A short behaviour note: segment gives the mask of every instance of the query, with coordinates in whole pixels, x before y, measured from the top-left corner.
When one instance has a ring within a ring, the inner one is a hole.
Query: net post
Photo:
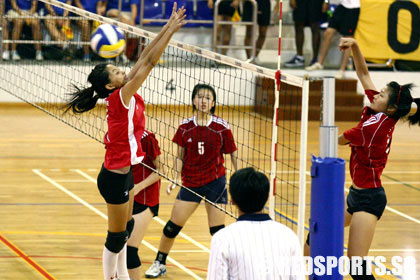
[[[297,232],[300,243],[302,247],[304,244],[305,219],[306,193],[306,177],[307,145],[308,123],[309,97],[309,76],[305,74],[302,90],[301,120],[300,150],[299,181],[299,191],[298,214],[298,223]]]
[[[319,131],[319,154],[321,158],[330,157],[337,157],[337,140],[338,128],[334,125],[335,117],[335,79],[332,77],[325,77],[323,81],[323,91],[321,109],[322,107],[321,118],[321,125]]]

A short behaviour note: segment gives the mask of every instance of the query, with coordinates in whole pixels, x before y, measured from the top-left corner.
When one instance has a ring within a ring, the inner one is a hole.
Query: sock
[[[127,268],[127,262],[126,258],[127,254],[127,244],[125,244],[125,245],[121,251],[119,252],[117,262],[117,271],[118,279],[123,280],[130,280]]]
[[[103,255],[103,266],[104,280],[116,279],[113,277],[115,276],[117,263],[118,254],[114,253],[110,251],[105,247],[104,246]]]
[[[156,260],[160,262],[162,264],[166,265],[166,259],[168,255],[169,254],[165,253],[158,251],[158,253],[156,257]]]

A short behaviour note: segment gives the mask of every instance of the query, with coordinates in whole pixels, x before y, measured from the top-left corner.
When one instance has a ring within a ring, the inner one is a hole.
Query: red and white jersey
[[[213,115],[207,126],[198,126],[195,116],[187,119],[183,120],[172,141],[184,148],[184,153],[182,173],[182,181],[184,186],[189,187],[198,187],[203,186],[225,175],[224,159],[223,154],[230,154],[237,150],[231,130],[227,122],[223,119]]]
[[[121,89],[117,89],[106,98],[108,131],[105,136],[104,139],[106,150],[104,166],[108,169],[117,169],[128,166],[137,164],[141,162],[144,156],[140,143],[145,127],[144,102],[141,96],[136,93],[131,99],[128,108],[123,102],[121,93]]]
[[[354,184],[358,187],[363,188],[377,188],[382,186],[380,177],[386,165],[390,149],[394,127],[398,120],[390,117],[381,112],[377,113],[369,107],[365,107],[361,116],[361,120],[357,126],[342,133],[346,139],[350,141],[351,150],[350,167],[350,174]],[[365,92],[371,102],[373,101],[373,96],[379,92],[371,90],[366,90]]]
[[[144,166],[143,164],[147,165],[154,169],[156,168],[153,162],[157,157],[161,154],[159,146],[154,134],[148,131],[144,131],[141,141],[141,145],[143,150],[146,154],[142,164],[134,165],[132,170],[134,179],[134,183],[137,184],[147,178],[153,171],[149,168]],[[152,207],[159,203],[159,195],[161,180],[149,186],[138,193],[134,198],[138,203],[146,205]]]

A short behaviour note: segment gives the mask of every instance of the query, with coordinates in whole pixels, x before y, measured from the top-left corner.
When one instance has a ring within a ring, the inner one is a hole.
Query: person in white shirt
[[[303,262],[302,251],[296,235],[290,228],[272,220],[268,215],[263,213],[263,208],[267,201],[269,192],[269,181],[265,175],[251,168],[243,168],[233,174],[230,180],[230,189],[231,199],[238,209],[239,216],[238,221],[219,231],[212,237],[207,279],[213,280],[234,279],[266,279],[287,280],[297,279],[301,280],[305,279],[302,268]]]

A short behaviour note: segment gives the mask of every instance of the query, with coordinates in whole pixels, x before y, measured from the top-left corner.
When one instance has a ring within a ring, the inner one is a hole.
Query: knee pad
[[[128,233],[128,237],[129,239],[134,228],[135,222],[134,218],[131,219],[131,220],[127,222],[126,229]]]
[[[224,223],[223,225],[215,226],[209,228],[210,232],[210,233],[212,236],[218,231],[224,228],[225,227]]]
[[[306,243],[309,247],[310,245],[310,234],[309,232],[307,236]]]
[[[128,233],[127,231],[119,232],[108,232],[105,245],[105,246],[108,250],[114,253],[118,253],[121,251],[128,239]]]
[[[182,227],[175,224],[171,221],[169,220],[165,226],[163,230],[163,234],[167,237],[170,238],[174,238],[178,235],[182,228]]]
[[[127,246],[127,268],[129,269],[133,269],[137,268],[141,266],[141,262],[139,257],[138,254],[138,248],[130,246]]]

